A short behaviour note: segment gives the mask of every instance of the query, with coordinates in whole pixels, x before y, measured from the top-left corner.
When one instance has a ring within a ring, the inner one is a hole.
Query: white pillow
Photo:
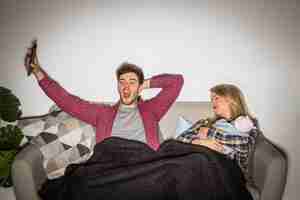
[[[177,120],[175,134],[174,133],[174,138],[176,138],[185,131],[190,128],[193,124],[193,123],[182,116],[179,116]]]
[[[240,131],[243,132],[248,132],[254,128],[254,125],[251,119],[247,116],[241,116],[237,118],[234,122],[235,127]]]

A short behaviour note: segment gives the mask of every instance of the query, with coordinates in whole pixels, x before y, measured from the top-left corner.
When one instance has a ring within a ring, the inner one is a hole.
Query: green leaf
[[[17,149],[20,143],[24,136],[21,129],[18,127],[14,125],[10,125],[10,124],[8,125],[0,128],[0,150],[6,150],[13,149]]]
[[[0,87],[0,118],[4,120],[5,121],[11,122],[15,121],[20,117],[22,113],[20,108],[19,108],[21,104],[19,100],[9,89],[2,87]]]
[[[12,91],[8,89],[0,86],[0,95],[4,94],[9,93]]]
[[[7,177],[11,174],[10,173],[11,166],[15,157],[17,153],[17,150],[5,150],[7,151],[1,150],[0,153],[0,177]]]

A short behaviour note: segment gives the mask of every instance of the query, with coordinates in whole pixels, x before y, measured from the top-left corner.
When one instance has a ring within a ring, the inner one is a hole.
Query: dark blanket
[[[50,199],[99,200],[123,199],[158,200],[168,199],[173,200],[188,200],[192,199],[211,200],[217,199],[244,200],[252,199],[250,194],[247,190],[245,184],[245,180],[241,171],[237,164],[224,156],[205,147],[183,143],[173,140],[165,141],[160,147],[158,151],[153,150],[145,144],[140,142],[113,137],[111,137],[96,145],[94,150],[94,154],[86,163],[80,164],[73,164],[69,166],[66,171],[65,176],[54,180],[49,180],[45,183],[40,191],[40,194],[44,200]]]

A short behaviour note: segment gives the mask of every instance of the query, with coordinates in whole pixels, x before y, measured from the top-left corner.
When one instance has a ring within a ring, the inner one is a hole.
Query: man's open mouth
[[[130,97],[130,93],[123,93],[123,97],[125,98],[129,98]]]

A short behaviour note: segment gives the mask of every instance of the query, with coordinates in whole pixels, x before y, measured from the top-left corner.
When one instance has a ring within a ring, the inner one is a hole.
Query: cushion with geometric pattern
[[[32,139],[29,142],[38,146],[43,156],[43,164],[46,174],[49,179],[57,178],[63,175],[67,166],[70,164],[83,162],[89,159],[93,153],[93,149],[96,143],[95,136],[95,131],[92,126],[75,118],[64,112],[59,112],[56,116],[49,115],[33,122],[27,125],[23,123],[23,129],[26,135],[31,134]]]

